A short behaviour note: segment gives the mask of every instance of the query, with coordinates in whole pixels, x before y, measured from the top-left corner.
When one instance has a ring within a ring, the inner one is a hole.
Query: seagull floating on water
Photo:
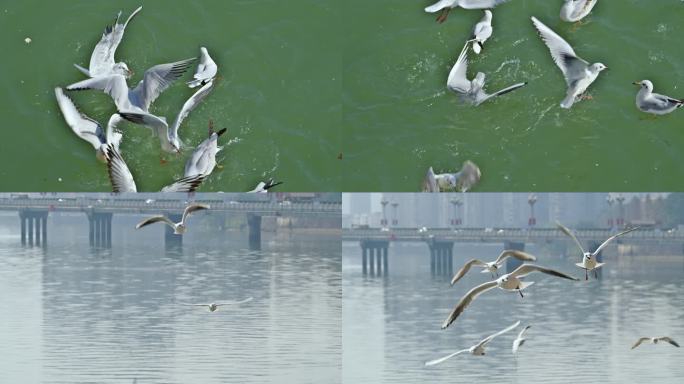
[[[201,51],[199,63],[196,72],[193,77],[194,79],[188,82],[187,83],[190,88],[194,88],[198,86],[203,85],[213,80],[217,73],[217,66],[213,59],[210,56],[206,48],[201,46],[200,51]]]
[[[616,234],[610,237],[606,240],[593,252],[587,252],[583,247],[574,233],[557,221],[556,223],[559,229],[565,234],[573,239],[575,243],[583,254],[583,258],[581,263],[575,263],[578,267],[585,270],[585,280],[588,280],[588,272],[594,270],[595,277],[598,278],[596,270],[606,264],[597,261],[597,257],[601,251],[603,249],[615,238],[633,231],[640,227],[635,227]]]
[[[481,273],[485,273],[490,272],[493,278],[495,273],[498,277],[498,270],[503,264],[506,258],[513,257],[522,261],[536,261],[536,257],[530,254],[517,250],[504,250],[495,261],[489,262],[484,262],[477,259],[473,259],[465,263],[463,267],[454,275],[451,281],[452,286],[464,276],[470,269],[474,265],[483,268]]]
[[[110,118],[105,131],[103,131],[102,126],[98,122],[79,111],[72,99],[67,96],[61,88],[57,87],[55,90],[55,95],[60,109],[65,120],[75,134],[92,145],[96,151],[96,157],[101,161],[106,162],[106,150],[109,143],[118,149],[122,136],[121,132],[115,129],[118,124],[122,119],[117,113],[113,114]]]
[[[447,81],[447,88],[463,97],[465,101],[469,102],[477,106],[492,98],[511,92],[525,86],[527,82],[518,83],[500,90],[489,95],[484,89],[485,85],[485,74],[479,71],[471,82],[467,77],[467,68],[468,64],[467,53],[470,44],[466,43],[450,72]]]
[[[471,161],[466,161],[460,171],[455,173],[451,173],[435,174],[434,169],[430,166],[423,182],[422,192],[437,192],[455,189],[462,192],[468,191],[478,183],[481,177],[481,173],[479,167]]]
[[[434,13],[442,11],[436,20],[437,22],[442,23],[447,19],[449,13],[452,8],[460,7],[466,9],[484,9],[493,8],[498,5],[506,2],[510,0],[440,0],[432,5],[425,8],[425,11],[429,13]]]
[[[634,349],[646,341],[650,341],[652,344],[656,344],[660,341],[664,341],[676,347],[680,347],[678,343],[669,337],[663,336],[665,337],[651,337],[653,338],[644,337],[640,338],[630,349]]]
[[[453,357],[466,352],[476,356],[481,356],[485,355],[485,346],[495,338],[514,329],[520,325],[520,321],[517,322],[505,329],[489,336],[467,349],[464,349],[453,353],[438,359],[432,360],[425,363],[425,366],[431,366],[439,364]]]
[[[526,340],[523,336],[526,331],[532,326],[528,325],[522,330],[521,331],[515,340],[514,340],[512,348],[512,352],[513,354],[517,353],[518,349],[523,345]]]
[[[657,115],[662,115],[670,113],[684,105],[684,99],[677,99],[656,93],[653,93],[653,83],[648,80],[644,80],[632,83],[641,87],[636,97],[636,103],[637,107],[640,111]]]
[[[265,182],[259,182],[257,186],[252,190],[246,193],[267,193],[269,189],[273,188],[274,187],[283,183],[284,182],[274,182],[274,178],[270,178]]]
[[[542,39],[549,49],[553,60],[562,72],[565,78],[567,86],[567,91],[565,99],[559,104],[563,108],[569,109],[596,79],[601,71],[608,69],[605,65],[601,63],[590,64],[582,58],[578,57],[571,46],[561,37],[535,17],[531,17],[534,25]]]
[[[483,18],[475,25],[471,39],[473,51],[477,54],[480,53],[484,43],[490,38],[493,32],[492,21],[492,13],[489,9],[484,11],[485,14]]]
[[[533,272],[540,272],[554,276],[571,280],[578,281],[578,279],[574,277],[555,270],[531,264],[523,264],[512,272],[504,275],[493,281],[487,282],[473,288],[463,296],[448,316],[441,327],[444,329],[451,325],[470,304],[476,298],[481,294],[496,287],[506,291],[517,292],[523,297],[522,291],[533,284],[535,282],[527,282],[520,280]]]
[[[217,311],[219,306],[232,305],[236,305],[245,303],[250,301],[254,299],[252,297],[248,297],[248,298],[240,301],[228,302],[215,303],[199,304],[185,304],[183,305],[191,306],[195,306],[208,307],[209,311],[212,312]]]
[[[137,230],[143,227],[157,222],[161,222],[166,224],[170,226],[174,230],[174,234],[181,235],[185,233],[187,229],[186,220],[190,214],[196,211],[202,210],[206,210],[210,209],[210,206],[205,204],[191,204],[186,207],[184,211],[180,222],[175,223],[165,216],[162,215],[154,216],[144,220],[135,226]]]
[[[119,19],[121,15],[121,10],[118,14],[113,26],[107,26],[100,40],[95,47],[90,58],[89,68],[86,69],[76,64],[73,65],[88,77],[96,77],[107,76],[116,74],[129,78],[132,74],[125,62],[115,63],[114,57],[116,50],[122,39],[126,26],[143,7],[140,6],[130,15],[124,24],[119,24]]]
[[[561,8],[560,15],[561,20],[568,22],[575,22],[579,21],[588,15],[596,4],[598,0],[564,0],[564,4]]]

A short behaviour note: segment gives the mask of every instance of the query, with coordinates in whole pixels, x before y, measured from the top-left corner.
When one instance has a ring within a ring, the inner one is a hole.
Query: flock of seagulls
[[[486,41],[492,36],[494,30],[492,24],[493,14],[491,9],[510,0],[440,0],[424,9],[429,13],[440,13],[436,21],[441,23],[445,21],[452,8],[475,9],[484,9],[484,16],[473,28],[471,37],[466,42],[447,78],[447,88],[459,96],[462,101],[477,106],[496,97],[518,90],[526,86],[528,82],[519,82],[492,93],[485,92],[485,74],[479,71],[472,80],[467,77],[468,63],[467,53],[471,49],[476,54],[480,54]],[[569,109],[578,101],[592,98],[586,92],[602,72],[609,68],[601,62],[591,63],[578,56],[571,45],[562,37],[537,18],[532,16],[532,24],[547,47],[554,62],[562,73],[566,84],[565,96],[560,103],[560,108]],[[636,96],[636,106],[640,111],[655,115],[664,115],[684,106],[684,99],[678,99],[653,92],[653,83],[647,79],[632,83],[641,87]],[[564,0],[559,16],[562,21],[577,23],[591,13],[598,0]],[[452,174],[447,173],[438,178],[430,168],[423,184],[423,192],[437,192],[454,189],[464,191],[458,188]]]
[[[482,273],[490,273],[492,277],[497,276],[494,280],[488,281],[474,287],[464,294],[442,324],[441,328],[445,329],[452,325],[473,301],[480,295],[495,288],[510,292],[517,292],[524,298],[522,291],[534,284],[534,282],[525,281],[526,276],[538,272],[572,281],[579,281],[579,279],[563,272],[527,262],[532,262],[537,260],[536,256],[517,250],[504,250],[494,261],[486,262],[476,259],[469,260],[456,273],[451,280],[452,286],[460,280],[473,266],[482,267]],[[588,280],[588,272],[601,267],[605,263],[599,263],[596,259],[599,253],[613,240],[618,237],[638,229],[637,227],[622,231],[608,238],[593,252],[587,252],[572,231],[558,222],[558,228],[575,242],[582,254],[582,262],[575,264],[580,268],[585,270],[585,280]],[[485,338],[475,345],[467,349],[463,349],[437,359],[426,362],[425,366],[432,366],[443,362],[455,356],[465,353],[480,356],[485,355],[485,346],[495,338],[516,328],[521,323],[519,321],[509,327]],[[511,272],[498,277],[498,270],[510,256],[524,263]],[[632,346],[632,350],[644,342],[656,344],[661,340],[679,348],[679,344],[668,336],[660,337],[642,337]],[[525,342],[525,332],[532,326],[528,325],[521,330],[517,337],[513,342],[512,351],[514,355]]]
[[[105,128],[98,122],[82,113],[61,87],[54,88],[57,102],[66,122],[75,134],[92,145],[96,152],[96,157],[107,164],[110,181],[114,192],[137,192],[137,187],[130,169],[121,155],[120,146],[123,134],[116,126],[123,120],[150,128],[159,140],[162,152],[180,154],[184,146],[179,136],[179,130],[184,120],[212,91],[219,68],[205,47],[201,47],[199,61],[193,79],[186,83],[191,90],[200,87],[185,102],[170,126],[165,116],[154,115],[150,110],[157,98],[183,76],[197,59],[192,58],[169,63],[158,64],[148,69],[135,87],[129,87],[128,81],[134,73],[125,62],[115,62],[115,53],[122,40],[127,24],[143,9],[139,6],[124,23],[120,23],[121,11],[112,25],[107,27],[92,52],[88,69],[75,64],[76,68],[89,78],[64,87],[67,91],[98,90],[110,96],[117,110],[110,118]],[[194,192],[216,167],[216,155],[222,149],[218,145],[218,139],[227,129],[215,131],[210,120],[209,136],[194,149],[185,166],[184,177],[163,188],[162,192]],[[261,183],[252,192],[265,192],[279,183]]]

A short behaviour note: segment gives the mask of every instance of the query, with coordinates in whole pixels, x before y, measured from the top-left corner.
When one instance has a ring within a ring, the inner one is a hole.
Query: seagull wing
[[[466,352],[469,352],[469,349],[464,349],[450,354],[441,358],[429,361],[425,363],[425,366],[431,366],[439,364],[453,357]]]
[[[191,204],[185,208],[181,221],[182,222],[184,223],[189,215],[193,212],[201,210],[206,210],[210,209],[210,206],[205,204]]]
[[[133,177],[126,163],[118,151],[113,144],[108,144],[106,154],[108,172],[114,193],[137,192],[137,188]]]
[[[524,261],[536,261],[536,257],[530,254],[517,250],[504,250],[498,257],[495,261],[495,264],[500,265],[502,264],[504,260],[508,257],[513,257],[519,260]]]
[[[482,284],[472,289],[463,296],[451,312],[447,318],[444,322],[441,328],[444,329],[453,323],[456,319],[466,308],[474,299],[482,293],[487,291],[497,286],[496,281],[491,281]]]
[[[248,298],[238,301],[228,301],[217,303],[216,304],[217,306],[230,305],[236,305],[245,303],[249,302],[253,300],[253,297],[248,297]]]
[[[520,321],[517,321],[517,322],[513,324],[505,329],[491,335],[487,337],[478,343],[476,347],[479,347],[484,346],[498,336],[508,332],[514,329],[520,325]]]
[[[669,337],[659,337],[658,340],[663,341],[665,341],[676,347],[680,347],[678,343]]]
[[[581,244],[573,232],[572,232],[566,227],[559,222],[557,220],[556,224],[557,226],[563,233],[572,238],[582,253],[583,255],[585,251]]]
[[[458,58],[450,72],[447,81],[447,88],[455,92],[465,94],[471,90],[471,81],[467,79],[466,75],[468,62],[467,57],[467,52],[469,48],[468,42],[466,42]]]
[[[59,107],[66,122],[75,134],[92,145],[95,149],[99,149],[102,144],[106,142],[105,136],[101,126],[98,122],[79,111],[73,101],[65,94],[61,88],[57,87],[55,93]]]
[[[636,343],[631,347],[631,349],[635,349],[637,347],[645,341],[649,340],[649,338],[645,337],[641,337],[643,338],[638,339]]]
[[[458,4],[461,8],[468,9],[482,9],[493,8],[510,0],[458,0]]]
[[[172,63],[160,64],[152,67],[145,72],[144,79],[131,91],[133,99],[138,101],[138,106],[144,110],[147,111],[151,105],[161,93],[169,87],[172,83],[180,78],[187,70],[195,58],[192,58]]]
[[[517,337],[518,339],[522,339],[525,332],[530,328],[531,328],[531,325],[529,325],[527,326],[522,329]]]
[[[158,222],[162,222],[166,224],[175,229],[175,223],[174,223],[166,217],[161,215],[157,215],[159,216],[154,216],[146,219],[136,225],[136,229],[138,229],[151,224]]]
[[[177,180],[170,185],[166,186],[162,188],[161,192],[182,192],[186,193],[195,192],[204,180],[206,176],[197,174],[193,176],[185,177]]]
[[[629,229],[616,234],[610,237],[601,244],[593,253],[593,255],[597,255],[601,250],[607,246],[609,242],[618,237],[633,231],[639,229],[639,227],[635,227],[630,229]]]
[[[523,87],[527,85],[527,82],[523,82],[521,83],[517,83],[493,93],[492,94],[488,94],[481,90],[483,92],[479,92],[476,98],[476,105],[479,105],[488,100],[494,97],[497,97],[511,92]]]
[[[111,96],[114,101],[117,108],[121,109],[128,105],[128,87],[125,78],[120,74],[107,76],[97,77],[84,80],[77,82],[66,87],[67,90],[80,90],[95,89],[100,90]]]
[[[440,189],[436,179],[436,176],[434,172],[432,167],[429,167],[429,168],[424,179],[422,189],[423,192],[440,192]]]
[[[110,73],[115,63],[115,52],[123,37],[124,32],[127,25],[142,8],[142,6],[134,11],[129,17],[124,24],[118,24],[118,16],[113,26],[107,26],[100,40],[94,49],[90,59],[89,70],[92,77],[106,75]]]
[[[552,57],[557,66],[561,69],[565,77],[568,87],[578,79],[583,78],[588,65],[586,61],[578,57],[571,46],[562,38],[552,30],[533,16],[532,20],[542,39],[549,49]]]
[[[529,264],[523,264],[510,273],[511,276],[518,277],[523,277],[531,273],[536,272],[540,272],[562,278],[578,281],[579,279],[561,272],[548,268],[542,267],[537,265]]]
[[[450,284],[453,286],[456,282],[460,280],[470,269],[473,265],[487,266],[485,265],[487,264],[477,259],[471,259],[471,260],[465,263],[464,265],[453,277]]]
[[[118,151],[119,147],[122,137],[121,131],[116,130],[117,125],[121,122],[122,118],[118,113],[113,113],[108,122],[105,136],[107,144],[112,144],[114,148]]]
[[[210,81],[202,87],[189,98],[184,104],[181,109],[172,126],[170,131],[172,136],[178,136],[178,130],[184,119],[188,116],[190,112],[196,108],[199,104],[210,92],[213,88],[213,81]]]

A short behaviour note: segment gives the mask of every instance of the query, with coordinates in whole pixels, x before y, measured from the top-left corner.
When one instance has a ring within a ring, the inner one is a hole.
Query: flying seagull
[[[596,4],[598,0],[564,0],[564,4],[561,8],[560,15],[561,20],[568,22],[575,22],[579,21],[588,15]]]
[[[431,366],[439,364],[451,358],[460,354],[468,352],[476,356],[481,356],[485,355],[485,348],[488,343],[498,336],[508,332],[514,329],[520,325],[520,321],[517,322],[505,329],[489,336],[467,349],[464,349],[453,353],[438,359],[432,360],[425,363],[425,366]]]
[[[217,66],[213,59],[210,56],[206,48],[201,46],[200,51],[201,51],[199,63],[196,72],[193,77],[194,79],[188,82],[187,83],[190,88],[194,88],[198,86],[203,85],[213,80],[217,73]]]
[[[684,99],[677,99],[656,93],[653,93],[653,83],[648,80],[643,80],[632,83],[641,87],[636,97],[636,103],[637,107],[640,111],[657,115],[662,115],[670,113],[684,105]]]
[[[129,78],[132,74],[125,62],[115,63],[114,57],[116,50],[122,39],[126,26],[143,7],[140,6],[130,15],[124,24],[118,23],[121,16],[121,10],[118,14],[113,26],[107,26],[100,40],[95,47],[92,53],[88,69],[82,67],[74,63],[76,68],[90,78],[96,77],[107,76],[116,74]]]
[[[110,144],[106,149],[106,158],[109,177],[114,193],[137,192],[137,187],[131,172],[117,148]],[[204,175],[195,175],[190,177],[184,177],[167,186],[162,188],[161,192],[194,192],[200,185],[204,179]]]
[[[460,7],[464,9],[486,9],[493,8],[498,5],[506,2],[509,0],[439,0],[434,4],[425,8],[425,12],[431,13],[442,12],[436,19],[437,22],[442,23],[447,19],[449,13],[452,8]]]
[[[567,86],[567,91],[565,99],[559,104],[563,108],[569,109],[596,79],[601,71],[608,69],[605,65],[601,63],[590,64],[583,59],[577,56],[573,49],[565,40],[544,24],[534,17],[531,18],[542,39],[549,49],[553,60],[562,72],[565,78]]]
[[[469,48],[468,41],[466,43],[448,76],[447,83],[447,88],[452,91],[462,96],[464,100],[477,106],[494,97],[500,96],[518,89],[526,85],[526,82],[518,83],[500,90],[489,95],[485,90],[485,74],[479,71],[471,82],[467,77],[467,69],[468,63],[467,56],[467,52]]]
[[[101,90],[111,96],[121,116],[125,119],[137,124],[145,125],[152,128],[162,140],[162,148],[177,152],[181,151],[170,142],[168,124],[165,118],[149,113],[149,109],[151,105],[163,91],[167,89],[173,82],[181,77],[195,58],[172,63],[156,65],[146,71],[144,77],[134,89],[129,89],[125,77],[117,74],[84,80],[70,85],[65,89],[70,90],[96,89]]]
[[[174,229],[174,234],[181,235],[185,233],[187,229],[186,224],[186,220],[191,213],[196,211],[209,209],[211,207],[209,205],[201,204],[191,204],[186,207],[184,211],[180,222],[175,223],[166,217],[162,215],[154,216],[144,220],[136,225],[136,230],[153,223],[160,222],[164,223],[168,225]]]
[[[457,318],[477,296],[496,287],[507,291],[518,292],[523,297],[522,291],[534,283],[520,280],[532,272],[540,272],[554,276],[571,280],[576,281],[579,279],[555,270],[531,264],[523,264],[508,275],[506,274],[493,281],[487,282],[475,287],[465,294],[456,305],[442,325],[442,329],[446,328],[454,322]]]
[[[274,178],[270,178],[265,182],[259,182],[257,186],[252,190],[246,193],[267,193],[269,189],[274,187],[283,183],[284,182],[274,182]]]
[[[678,343],[669,337],[654,337],[650,338],[646,337],[641,337],[630,349],[634,349],[646,341],[650,341],[652,344],[656,344],[660,341],[664,341],[676,347],[680,347]]]
[[[185,304],[183,305],[191,306],[195,306],[208,307],[209,311],[212,312],[217,311],[219,306],[232,305],[236,305],[245,303],[250,301],[254,299],[252,297],[248,297],[248,298],[240,301],[226,302],[217,303],[197,304]]]
[[[523,336],[526,331],[532,326],[528,325],[522,330],[521,331],[515,340],[514,340],[512,348],[512,352],[515,354],[519,348],[520,347],[524,344],[526,340]]]
[[[464,276],[470,269],[474,265],[482,268],[482,273],[490,272],[493,278],[495,273],[498,277],[498,270],[503,264],[506,258],[513,257],[522,261],[536,261],[536,257],[530,254],[516,250],[504,250],[495,261],[489,262],[484,262],[477,259],[472,259],[464,264],[464,265],[453,277],[451,281],[452,286]]]
[[[198,145],[186,163],[184,174],[187,177],[195,175],[201,175],[208,176],[212,172],[216,165],[216,154],[223,148],[218,146],[218,138],[227,131],[226,127],[216,132],[213,131],[213,125],[210,121],[209,137]]]
[[[479,167],[468,159],[463,165],[461,170],[455,173],[450,173],[436,174],[431,166],[429,168],[423,182],[422,191],[425,192],[438,192],[456,189],[458,191],[465,192],[469,190],[477,184],[481,177],[481,173]]]
[[[489,9],[484,11],[485,15],[475,26],[471,38],[473,51],[477,54],[480,53],[484,43],[490,38],[493,32],[492,21],[492,13]]]
[[[168,142],[171,144],[171,148],[167,148],[167,150],[176,148],[180,149],[182,147],[182,143],[179,137],[178,131],[183,121],[189,114],[193,110],[197,107],[202,100],[204,100],[213,88],[213,81],[210,80],[205,84],[186,101],[183,106],[176,119],[168,131]],[[162,147],[166,141],[161,138]]]
[[[637,229],[640,227],[635,227],[616,234],[610,237],[606,240],[593,252],[587,252],[582,246],[575,234],[559,222],[556,222],[558,228],[565,234],[570,237],[571,237],[582,253],[583,257],[581,263],[575,263],[578,267],[585,270],[585,280],[588,280],[588,272],[594,270],[595,277],[598,278],[596,270],[604,265],[605,263],[598,262],[596,258],[601,251],[603,249],[614,239]]]
[[[116,113],[111,116],[107,125],[106,130],[103,131],[102,126],[98,122],[79,111],[73,101],[65,94],[61,88],[57,87],[55,90],[55,95],[60,109],[65,120],[75,134],[92,145],[96,151],[96,157],[101,161],[106,162],[106,149],[108,144],[111,144],[118,149],[122,136],[121,132],[115,129],[122,118]]]

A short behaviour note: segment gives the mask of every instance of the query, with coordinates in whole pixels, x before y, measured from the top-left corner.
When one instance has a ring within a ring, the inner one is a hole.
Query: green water
[[[437,170],[456,170],[468,158],[481,166],[483,177],[478,191],[601,191],[684,190],[682,163],[684,159],[684,110],[656,119],[648,119],[635,108],[636,87],[631,82],[647,78],[653,81],[657,92],[684,98],[684,51],[681,47],[681,37],[684,33],[684,4],[678,0],[639,0],[599,1],[585,24],[573,31],[573,26],[559,21],[560,0],[513,0],[494,9],[494,34],[479,57],[470,54],[469,78],[479,70],[487,74],[488,89],[494,91],[519,81],[530,81],[527,87],[476,108],[461,106],[445,85],[449,71],[476,22],[483,16],[481,11],[454,10],[445,24],[434,23],[435,16],[422,12],[433,1],[349,0],[344,2],[344,56],[343,61],[344,189],[350,191],[417,191],[427,168],[432,165]],[[533,14],[571,43],[579,56],[589,61],[601,61],[609,67],[589,89],[594,100],[581,101],[568,111],[558,106],[565,93],[564,79],[529,21]]]
[[[0,91],[2,114],[0,149],[0,191],[109,191],[110,187],[105,165],[96,161],[92,147],[75,136],[64,122],[54,99],[53,88],[81,80],[83,76],[71,64],[76,63],[87,66],[92,50],[106,25],[112,22],[118,10],[123,10],[124,18],[142,3],[143,9],[128,27],[115,58],[125,61],[136,73],[130,84],[135,85],[151,65],[198,56],[200,44],[206,46],[219,66],[220,79],[211,95],[189,117],[181,128],[180,136],[187,146],[182,156],[164,155],[167,163],[161,164],[159,142],[146,128],[126,123],[119,126],[125,131],[122,152],[135,177],[139,190],[154,191],[182,175],[184,165],[193,147],[206,138],[208,119],[213,119],[217,128],[227,127],[229,131],[219,140],[225,147],[217,159],[224,167],[214,171],[199,191],[247,191],[263,178],[272,177],[285,182],[278,191],[341,191],[340,152],[341,91],[340,12],[338,3],[332,0],[250,1],[205,0],[199,1],[163,0],[124,0],[118,1],[64,0],[57,1],[31,0],[14,1],[2,0],[0,4],[0,46],[3,52]],[[97,90],[74,93],[74,100],[86,114],[105,124],[115,110],[111,98]],[[183,103],[194,92],[179,82],[163,93],[150,111],[173,120]],[[33,39],[31,44],[24,44],[25,37]]]

